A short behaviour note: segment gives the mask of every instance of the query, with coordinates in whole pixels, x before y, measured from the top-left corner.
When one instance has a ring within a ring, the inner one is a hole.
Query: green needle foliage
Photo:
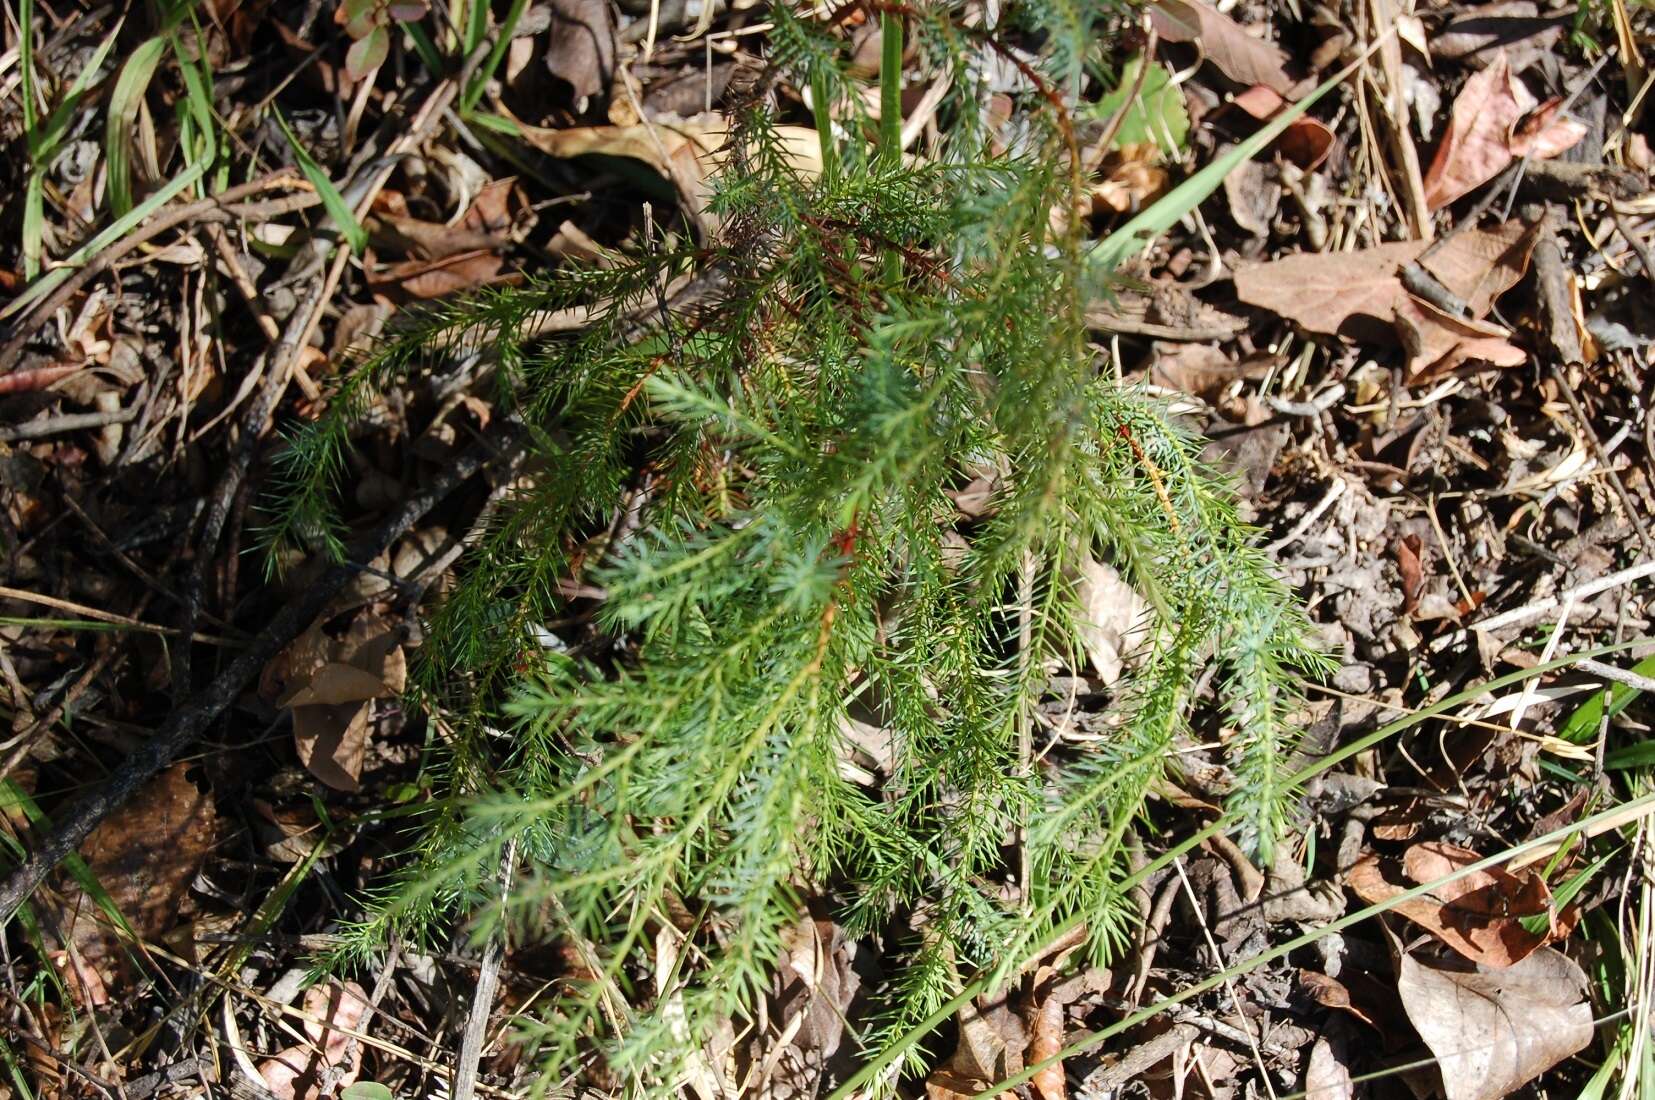
[[[943,1005],[971,969],[1005,963],[1078,914],[1100,959],[1121,946],[1132,915],[1120,888],[1131,831],[1187,720],[1198,678],[1215,663],[1248,841],[1266,856],[1293,805],[1287,778],[1297,677],[1323,668],[1301,615],[1190,438],[1157,401],[1123,386],[1088,338],[1082,302],[1105,289],[1083,246],[1070,109],[1108,9],[1088,0],[1044,0],[1008,10],[994,36],[970,28],[965,5],[879,7],[888,35],[905,31],[931,71],[953,73],[945,150],[925,163],[897,156],[878,126],[859,117],[836,26],[776,10],[772,41],[777,71],[813,94],[817,119],[860,119],[824,141],[825,172],[801,171],[761,102],[739,114],[715,197],[720,239],[646,254],[618,268],[557,275],[422,316],[341,382],[329,415],[291,440],[273,545],[340,547],[331,501],[354,421],[380,386],[461,352],[493,357],[501,401],[529,440],[527,474],[432,621],[416,688],[450,730],[446,796],[425,809],[423,841],[340,954],[368,957],[392,936],[429,938],[462,918],[565,938],[586,960],[532,1028],[554,1082],[596,1056],[634,1092],[669,1092],[720,1022],[749,1018],[806,898],[827,898],[852,934],[882,936],[889,960],[880,1018],[857,1038],[874,1051]],[[1049,745],[1033,714],[1055,669],[1078,667],[1076,568],[1088,556],[1112,562],[1153,607],[1148,640],[1117,700],[1113,735],[1083,749]],[[560,617],[568,577],[603,588],[596,643],[548,649],[538,625]],[[1017,72],[1022,88],[1012,149],[991,146],[977,120],[989,63]],[[847,777],[846,721],[853,704],[890,736],[890,770],[872,788]],[[525,335],[548,310],[591,308],[581,336],[550,341]],[[967,520],[948,493],[985,477],[995,486],[990,508]]]

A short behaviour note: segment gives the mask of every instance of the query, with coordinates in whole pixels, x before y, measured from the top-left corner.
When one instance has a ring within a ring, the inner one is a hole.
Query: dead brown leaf
[[[1484,362],[1500,367],[1519,366],[1527,360],[1526,352],[1509,342],[1510,332],[1502,326],[1488,322],[1456,317],[1410,294],[1402,294],[1394,306],[1397,331],[1408,357],[1405,375],[1409,384],[1430,382],[1447,375],[1469,363]]]
[[[1302,969],[1298,974],[1301,987],[1307,995],[1323,1006],[1342,1010],[1373,1027],[1378,1028],[1373,1018],[1353,1001],[1350,991],[1343,982],[1322,973]]]
[[[1030,1017],[1030,1031],[1027,1061],[1029,1065],[1037,1065],[1055,1057],[1064,1047],[1064,1028],[1065,1006],[1061,998],[1054,993],[1055,971],[1050,967],[1040,967],[1035,978],[1036,997]],[[1062,1060],[1058,1059],[1036,1070],[1029,1082],[1041,1100],[1067,1100],[1066,1077]]]
[[[1428,960],[1402,956],[1398,986],[1407,1014],[1436,1058],[1447,1100],[1501,1100],[1564,1059],[1586,1047],[1594,1035],[1591,1005],[1586,1000],[1587,977],[1577,964],[1555,949],[1541,948],[1510,967],[1501,970],[1451,957]]]
[[[1354,1094],[1354,1084],[1348,1061],[1348,1051],[1343,1041],[1335,1044],[1325,1032],[1316,1039],[1306,1063],[1304,1089],[1305,1100],[1351,1100]]]
[[[774,1027],[754,1036],[748,1058],[755,1067],[746,1087],[754,1096],[807,1097],[818,1094],[822,1076],[843,1047],[848,1013],[862,981],[852,962],[856,946],[835,922],[805,917],[782,932],[784,954],[776,974],[768,1009]]]
[[[1419,596],[1424,582],[1423,567],[1421,558],[1422,542],[1418,535],[1410,534],[1392,544],[1402,582],[1403,605],[1402,612],[1409,615],[1418,604]]]
[[[1497,969],[1509,967],[1535,952],[1550,938],[1549,933],[1533,934],[1522,925],[1520,918],[1549,912],[1550,894],[1543,879],[1533,873],[1520,877],[1497,867],[1467,874],[1424,895],[1397,902],[1393,911],[1422,927],[1469,960]],[[1346,883],[1368,903],[1390,902],[1414,886],[1436,881],[1483,858],[1477,853],[1441,842],[1432,841],[1413,845],[1406,851],[1401,870],[1370,851],[1346,872]]]
[[[1271,261],[1239,266],[1234,275],[1239,300],[1275,312],[1307,330],[1374,342],[1387,342],[1398,337],[1394,329],[1397,302],[1407,296],[1398,272],[1430,246],[1423,241],[1406,241],[1345,253],[1299,253]],[[1515,220],[1487,230],[1464,230],[1448,239],[1420,264],[1469,307],[1473,318],[1486,315],[1496,298],[1522,279],[1535,239],[1530,228]]]
[[[319,1100],[325,1071],[339,1067],[334,1083],[341,1086],[354,1082],[360,1070],[361,1047],[348,1032],[358,1030],[370,1006],[366,992],[354,982],[330,981],[307,989],[303,1001],[303,1009],[307,1017],[303,1028],[312,1045],[292,1045],[260,1063],[258,1069],[265,1086],[280,1100]]]
[[[397,292],[416,299],[434,299],[500,281],[499,276],[505,260],[498,252],[489,249],[461,253],[430,260],[416,260],[379,267],[371,273],[369,283],[378,293]]]
[[[1241,301],[1275,312],[1310,331],[1365,340],[1383,339],[1392,321],[1394,303],[1402,287],[1397,272],[1427,247],[1424,241],[1385,243],[1372,248],[1346,253],[1298,253],[1267,262],[1240,265],[1235,272],[1235,288]]]
[[[565,158],[593,155],[621,157],[637,160],[649,165],[673,183],[688,211],[699,219],[704,229],[711,226],[707,206],[710,195],[710,178],[722,161],[721,152],[730,135],[729,123],[715,115],[706,115],[680,122],[578,127],[559,129],[534,126],[515,119],[523,139],[550,157]],[[821,171],[820,144],[815,131],[804,127],[784,125],[775,128],[790,166],[807,178],[815,178]]]
[[[926,1081],[925,1086],[928,1100],[975,1100],[989,1083],[972,1078],[963,1077],[954,1073],[945,1067],[932,1072]]]
[[[1132,143],[1110,151],[1103,159],[1098,172],[1098,179],[1088,187],[1092,213],[1125,213],[1134,212],[1165,193],[1170,183],[1170,177],[1158,148],[1154,143]]]
[[[1256,36],[1227,16],[1200,0],[1160,0],[1149,11],[1157,35],[1169,42],[1198,42],[1207,60],[1212,61],[1226,76],[1242,85],[1263,85],[1286,96],[1297,82],[1285,72],[1287,54],[1274,44]]]
[[[1533,109],[1513,130],[1509,144],[1512,155],[1544,160],[1557,156],[1571,148],[1585,136],[1587,129],[1583,123],[1563,116],[1563,97],[1554,97]]]
[[[1149,381],[1154,385],[1197,396],[1210,403],[1217,401],[1232,383],[1240,379],[1256,380],[1265,376],[1274,364],[1270,356],[1257,356],[1239,361],[1220,347],[1212,344],[1156,342],[1155,356],[1149,367]]]
[[[1431,54],[1438,59],[1462,61],[1474,66],[1486,64],[1494,53],[1504,49],[1512,66],[1520,72],[1529,63],[1546,54],[1569,27],[1569,15],[1539,17],[1539,6],[1531,0],[1501,0],[1497,2],[1461,9],[1430,41]]]
[[[1304,115],[1291,121],[1270,148],[1304,171],[1311,171],[1320,166],[1332,149],[1335,139],[1332,129],[1315,117]],[[1290,107],[1287,99],[1269,86],[1260,84],[1233,97],[1231,103],[1257,120],[1266,121]]]
[[[1469,77],[1453,105],[1449,127],[1423,179],[1427,206],[1435,211],[1492,179],[1519,154],[1546,160],[1573,145],[1586,133],[1581,124],[1557,117],[1556,108],[1519,134],[1518,125],[1536,105],[1534,96],[1512,71],[1505,50],[1498,51],[1485,69]]]
[[[1272,176],[1271,168],[1254,158],[1244,162],[1225,176],[1223,183],[1226,199],[1232,218],[1241,229],[1256,237],[1269,237],[1271,219],[1280,206],[1283,188]]]
[[[1487,229],[1467,230],[1456,234],[1422,261],[1421,265],[1466,305],[1469,315],[1474,318],[1486,317],[1498,297],[1517,284],[1525,274],[1539,236],[1538,227],[1514,220]]]
[[[366,753],[371,701],[400,694],[406,684],[406,660],[392,625],[371,612],[364,612],[353,622],[345,638],[334,642],[315,625],[265,669],[265,684],[289,684],[277,703],[292,709],[295,741],[301,763],[324,784],[337,790],[356,791]]]
[[[218,840],[222,825],[210,794],[198,788],[188,765],[179,763],[166,770],[100,824],[79,849],[87,867],[138,937],[147,941],[158,939],[191,912],[189,888]],[[100,972],[106,982],[119,974],[125,953],[120,939],[94,901],[77,888],[66,889],[60,923],[82,965]]]
[[[1079,563],[1075,585],[1075,597],[1079,610],[1075,627],[1082,647],[1099,679],[1106,685],[1114,684],[1123,673],[1126,660],[1147,635],[1148,605],[1133,587],[1111,566],[1086,556]]]
[[[993,1083],[1023,1071],[1028,1036],[1022,1020],[1001,998],[983,1005],[974,1001],[961,1009],[958,1015],[959,1042],[949,1061],[931,1074],[926,1083],[929,1100],[958,1100],[979,1095]]]
[[[551,21],[545,63],[551,75],[569,84],[573,91],[576,111],[584,114],[591,97],[607,93],[614,75],[616,55],[615,30],[610,4],[605,0],[552,0],[550,7]]]

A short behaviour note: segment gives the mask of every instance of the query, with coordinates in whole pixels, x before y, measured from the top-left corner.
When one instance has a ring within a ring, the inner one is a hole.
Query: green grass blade
[[[472,77],[461,98],[462,112],[469,112],[476,104],[504,58],[516,26],[527,7],[527,0],[514,0],[494,39],[487,56]],[[486,12],[486,5],[478,4],[478,8]]]
[[[901,161],[901,100],[904,41],[902,18],[897,13],[886,11],[881,14],[880,125],[880,156],[893,165]]]
[[[1171,227],[1218,189],[1229,172],[1261,151],[1313,105],[1360,68],[1370,54],[1388,38],[1387,34],[1381,36],[1357,59],[1319,85],[1299,101],[1283,111],[1252,135],[1199,171],[1098,243],[1088,256],[1088,266],[1097,277],[1106,277],[1128,258]]]
[[[114,29],[94,51],[71,83],[61,102],[52,111],[43,126],[30,130],[29,141],[31,156],[40,167],[40,162],[51,156],[77,114],[82,100],[96,81],[97,75],[114,45],[122,25],[118,20]]]
[[[31,169],[26,180],[22,221],[24,272],[26,278],[33,279],[40,273],[44,251],[44,214],[43,173],[37,169]]]
[[[78,267],[128,233],[150,215],[204,175],[206,163],[198,162],[186,167],[184,171],[95,236],[57,267],[41,276],[0,311],[0,319],[8,318],[24,310],[57,287]]]
[[[321,167],[303,147],[281,113],[277,111],[275,116],[282,132],[292,148],[301,171],[317,191],[327,212],[353,251],[360,255],[367,245],[368,236],[343,196]]]
[[[464,11],[464,31],[463,40],[465,55],[468,58],[480,47],[487,37],[489,9],[490,5],[487,0],[470,0]]]
[[[1613,718],[1624,710],[1640,695],[1639,689],[1623,684],[1609,684],[1607,691],[1595,691],[1588,700],[1572,712],[1559,730],[1558,737],[1576,743],[1589,742],[1597,737],[1604,720]],[[1655,656],[1650,656],[1635,664],[1631,672],[1641,677],[1655,677]],[[1604,695],[1608,694],[1607,711]]]
[[[37,90],[34,79],[33,56],[33,0],[21,0],[19,10],[20,41],[19,46],[20,74],[20,90],[25,134],[33,134],[37,124]]]
[[[1655,742],[1643,741],[1623,746],[1606,754],[1604,760],[1605,770],[1623,770],[1655,766]]]
[[[446,71],[440,54],[424,27],[416,23],[408,23],[403,26],[412,41],[416,53],[430,74],[436,78],[441,78]]]
[[[107,170],[107,188],[111,211],[118,216],[127,213],[132,207],[130,137],[145,93],[166,47],[165,38],[155,37],[145,41],[136,48],[120,71],[110,98],[106,122],[105,151]]]

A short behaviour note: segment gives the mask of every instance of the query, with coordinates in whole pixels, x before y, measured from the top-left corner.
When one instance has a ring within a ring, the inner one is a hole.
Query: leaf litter
[[[1342,661],[1332,696],[1305,703],[1306,753],[1325,751],[1482,676],[1534,664],[1550,630],[1570,645],[1648,631],[1644,590],[1589,585],[1643,559],[1626,505],[1649,509],[1647,413],[1649,159],[1632,88],[1586,79],[1597,44],[1643,41],[1648,13],[1611,4],[1598,16],[1522,3],[1415,7],[1399,17],[1406,99],[1350,94],[1319,107],[1148,252],[1114,299],[1090,305],[1124,372],[1160,389],[1240,478],[1242,502],[1288,581],[1310,600]],[[459,113],[394,171],[363,216],[372,248],[332,286],[301,369],[325,384],[372,330],[419,302],[649,246],[664,231],[663,193],[685,208],[692,233],[717,230],[707,205],[737,90],[760,65],[758,14],[741,6],[558,4],[533,6],[506,45],[499,118],[519,120],[510,157]],[[253,216],[224,259],[187,232],[122,263],[120,282],[81,290],[0,383],[6,427],[36,425],[2,456],[13,588],[179,624],[157,608],[182,586],[203,476],[233,452],[223,412],[268,344],[251,302],[284,325],[298,306],[313,223],[303,209]],[[1612,873],[1565,900],[1564,884],[1592,863],[1480,872],[1398,908],[1414,941],[1394,971],[1375,962],[1383,932],[1369,921],[1189,1006],[1189,1015],[1123,1035],[1100,1063],[1068,1058],[1031,1080],[1034,1096],[1055,1100],[1125,1064],[1128,1086],[1218,1098],[1259,1092],[1261,1071],[1342,1097],[1384,1050],[1431,1054],[1446,1100],[1491,1100],[1532,1084],[1566,1091],[1584,1080],[1571,1056],[1593,1059],[1582,922],[1620,900]],[[1647,731],[1648,711],[1636,700],[1586,727],[1549,691],[1477,720],[1523,718],[1517,733],[1435,726],[1314,786],[1295,821],[1294,875],[1203,859],[1199,913],[1166,874],[1147,876],[1139,919],[1114,970],[1066,987],[1070,963],[1046,964],[962,1011],[921,1079],[932,1096],[974,1095],[1090,1030],[1211,973],[1203,921],[1224,952],[1254,950],[1355,904],[1434,880],[1532,832],[1581,788],[1608,790],[1625,772],[1582,769],[1600,735],[1614,748]],[[419,613],[436,608],[447,574],[420,592],[388,560],[368,563],[355,607],[337,609],[280,657],[220,730],[224,751],[166,772],[81,846],[90,873],[141,940],[163,944],[198,915],[232,924],[274,897],[332,823],[374,807],[423,805],[425,754],[446,735],[441,724],[381,722],[407,684]],[[1121,117],[1108,147],[1087,145],[1091,223],[1100,236],[1285,109],[1316,75],[1367,43],[1375,13],[1165,0],[1148,13],[1159,43],[1123,40],[1078,135]],[[287,146],[261,140],[247,106],[268,93],[333,178],[347,178],[353,143],[422,69],[398,22],[428,18],[424,5],[338,4],[251,21],[204,4],[204,48],[240,65],[256,47],[300,66],[290,85],[219,85],[232,140],[288,164]],[[170,704],[170,654],[153,633],[90,642],[61,624],[8,625],[1,669],[19,725],[47,717],[23,771],[45,798],[120,759]],[[882,943],[804,913],[778,959],[767,1030],[705,1052],[695,1083],[715,1091],[746,1058],[778,1092],[818,1096],[847,1074],[871,1011],[858,997]],[[365,524],[447,459],[464,432],[491,432],[489,384],[456,356],[399,386],[364,419],[365,457],[349,477]],[[1068,745],[1104,738],[1147,640],[1134,635],[1143,599],[1112,567],[1088,559],[1073,664],[1053,667],[1041,767],[1060,768]],[[341,1035],[364,1019],[362,987],[333,982],[307,992],[303,1043],[236,1007],[262,1052],[257,1077],[282,1100],[309,1100],[367,1070],[415,1095],[420,1070]],[[50,964],[101,1026],[142,1020],[180,971],[129,946],[95,895],[63,878]],[[326,887],[306,882],[239,974],[268,988],[305,961],[294,945],[362,914],[345,897],[395,871],[386,825],[329,834]],[[1207,821],[1237,782],[1209,749],[1237,732],[1217,708],[1168,749],[1177,766],[1148,843]],[[1561,211],[1568,325],[1605,334],[1580,367],[1553,378],[1530,202]],[[95,142],[54,164],[46,250],[60,260],[99,213]],[[186,86],[170,59],[134,120],[139,199],[178,166],[170,105]],[[436,1034],[471,963],[409,952],[394,967],[393,1001]],[[206,638],[235,642],[276,602],[238,558],[214,559]],[[843,736],[846,772],[873,792],[890,780],[896,757],[875,703]],[[537,982],[596,980],[513,943],[499,1012],[530,1002]],[[822,168],[804,89],[782,88],[789,152],[806,180]],[[1431,237],[1401,217],[1410,184],[1387,131],[1413,142]],[[66,72],[79,38],[107,31],[93,17],[38,45]],[[1630,173],[1632,189],[1609,195],[1565,169],[1577,163]],[[487,504],[478,499],[442,518],[457,535],[426,538],[435,561]],[[906,110],[939,74],[908,57]],[[528,1071],[498,1046],[485,1062],[515,1088]],[[604,167],[618,157],[661,177],[666,192]],[[661,959],[693,959],[695,940],[663,934]],[[1436,280],[1449,299],[1421,297],[1410,263]],[[577,613],[547,635],[587,645]],[[1576,731],[1572,757],[1544,741],[1552,728]],[[1550,599],[1553,619],[1499,621]],[[923,156],[940,123],[920,121],[912,147]],[[1270,911],[1260,926],[1244,917],[1249,897]],[[960,513],[990,515],[990,491]],[[132,416],[90,427],[65,417]],[[1027,92],[1002,72],[1000,98]],[[43,1015],[40,1035],[72,1043]],[[924,913],[894,935],[924,935]],[[242,277],[254,295],[221,292]]]

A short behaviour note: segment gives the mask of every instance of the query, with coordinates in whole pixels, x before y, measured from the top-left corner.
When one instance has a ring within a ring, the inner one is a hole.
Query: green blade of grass
[[[40,276],[0,311],[0,319],[8,318],[22,311],[53,290],[69,277],[73,270],[115,242],[185,189],[203,177],[207,165],[203,161],[186,166],[185,170],[94,237],[51,271]]]
[[[105,146],[107,189],[111,211],[119,217],[132,208],[130,137],[142,100],[166,47],[166,39],[157,36],[142,43],[135,49],[119,73],[109,101],[106,123]]]
[[[1623,770],[1655,766],[1655,742],[1641,741],[1623,746],[1606,754],[1604,760],[1605,770]]]
[[[115,42],[121,26],[120,22],[98,47],[71,83],[63,99],[42,123],[35,109],[36,90],[32,65],[32,4],[25,3],[21,10],[22,39],[20,45],[22,92],[24,102],[25,136],[31,168],[26,178],[22,222],[22,247],[25,277],[32,280],[38,276],[44,263],[44,172]]]
[[[37,90],[34,79],[33,58],[33,0],[21,0],[19,7],[19,22],[20,34],[19,49],[20,71],[20,88],[25,133],[34,133],[37,121]]]
[[[274,114],[281,130],[294,152],[299,168],[318,193],[327,212],[354,253],[360,255],[367,245],[368,237],[346,200],[321,167],[303,147],[279,110]]]
[[[1362,55],[1270,120],[1265,126],[1183,182],[1098,243],[1088,256],[1088,266],[1097,277],[1107,277],[1129,257],[1166,231],[1218,189],[1229,172],[1261,151],[1326,94],[1360,69],[1368,57],[1394,33],[1394,28],[1374,41]]]
[[[37,163],[51,156],[77,114],[82,100],[96,81],[98,73],[114,45],[122,24],[119,20],[114,29],[94,51],[72,81],[62,101],[52,111],[43,125],[29,130],[28,141],[31,156]]]
[[[1639,696],[1639,690],[1628,685],[1616,683],[1608,686],[1607,690],[1594,692],[1588,700],[1572,712],[1559,730],[1558,737],[1576,743],[1586,743],[1596,738],[1605,719],[1611,719],[1620,713]],[[1631,670],[1636,676],[1655,677],[1655,656],[1650,656],[1635,664]],[[1608,697],[1606,708],[1605,697],[1606,693]]]
[[[881,16],[880,123],[880,154],[891,166],[900,162],[902,117],[901,113],[902,63],[904,48],[904,35],[901,15],[886,10]]]
[[[494,39],[487,56],[472,76],[461,97],[462,113],[470,112],[475,106],[504,57],[517,24],[527,7],[527,0],[514,0]],[[486,6],[479,3],[478,7],[486,11]]]
[[[412,42],[416,53],[432,77],[439,78],[444,75],[445,69],[439,52],[424,27],[416,23],[407,23],[404,27]]]
[[[25,277],[31,279],[39,275],[44,255],[44,210],[43,173],[37,169],[31,169],[26,180],[22,221],[22,247]]]

